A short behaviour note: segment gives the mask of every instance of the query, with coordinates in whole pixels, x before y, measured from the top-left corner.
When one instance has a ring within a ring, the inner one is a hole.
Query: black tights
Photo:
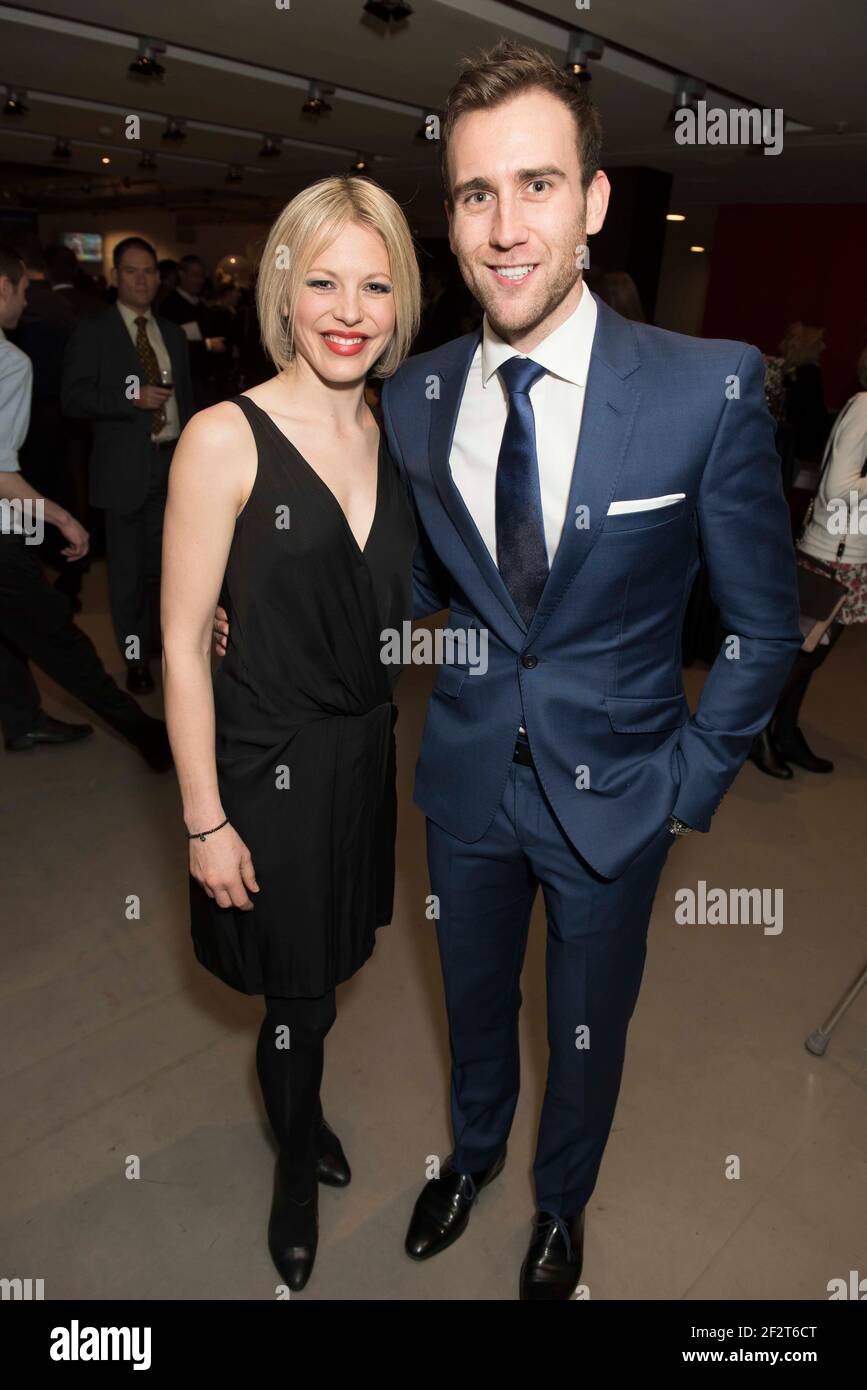
[[[318,998],[288,998],[265,995],[266,1011],[259,1034],[256,1055],[257,1071],[268,1117],[279,1146],[284,1181],[297,1200],[305,1200],[311,1195],[315,1180],[315,1134],[321,1116],[320,1089],[324,1059],[324,1040],[337,1015],[334,990]]]
[[[799,651],[779,697],[775,713],[774,732],[778,742],[784,745],[794,737],[799,727],[800,710],[812,677],[826,659],[844,631],[844,625],[834,621],[828,629],[829,643],[819,645],[811,652]]]

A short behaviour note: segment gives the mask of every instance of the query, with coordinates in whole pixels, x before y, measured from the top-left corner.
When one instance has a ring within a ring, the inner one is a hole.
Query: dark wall
[[[825,326],[826,349],[822,359],[827,404],[837,410],[855,389],[855,362],[867,339],[867,204],[800,205],[736,205],[720,208],[714,234],[703,336],[730,337],[754,343],[767,352],[775,352],[786,325],[796,319]]]
[[[627,271],[635,281],[648,321],[653,322],[666,228],[665,216],[668,211],[672,178],[671,174],[644,167],[622,167],[607,171],[613,191],[603,229],[590,239],[590,266],[595,271]]]

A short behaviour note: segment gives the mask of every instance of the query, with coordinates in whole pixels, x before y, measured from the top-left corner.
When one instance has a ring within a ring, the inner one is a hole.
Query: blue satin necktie
[[[543,520],[533,407],[529,397],[530,388],[547,370],[531,359],[514,357],[497,369],[509,393],[509,410],[497,463],[495,508],[497,561],[501,577],[525,623],[529,626],[549,573]]]

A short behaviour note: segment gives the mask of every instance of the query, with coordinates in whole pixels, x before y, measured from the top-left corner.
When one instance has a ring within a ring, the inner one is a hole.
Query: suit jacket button
[[[529,669],[534,669],[538,664],[538,657],[533,654],[526,654],[522,656],[521,661],[524,668]]]

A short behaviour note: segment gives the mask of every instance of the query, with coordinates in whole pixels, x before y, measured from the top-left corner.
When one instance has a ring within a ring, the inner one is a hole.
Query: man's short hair
[[[6,277],[14,287],[18,285],[25,272],[25,268],[22,259],[14,247],[7,241],[0,241],[0,277]]]
[[[182,257],[178,263],[178,267],[182,269],[194,265],[198,265],[204,267],[204,263],[201,257],[192,253],[188,253]]]
[[[23,263],[26,269],[42,274],[47,274],[48,267],[42,245],[38,237],[33,231],[23,230],[19,232],[11,232],[8,238],[12,247]]]
[[[585,87],[547,54],[533,46],[502,38],[494,47],[466,60],[459,77],[447,97],[441,129],[441,173],[448,204],[453,205],[448,166],[448,145],[458,118],[469,112],[494,108],[525,92],[537,89],[547,92],[559,99],[571,112],[575,121],[583,189],[587,188],[600,167],[602,138],[601,118]]]
[[[121,240],[115,245],[112,256],[113,265],[115,269],[119,268],[122,259],[127,250],[135,248],[145,251],[151,255],[156,266],[157,262],[156,251],[150,243],[140,236],[131,236]]]
[[[48,245],[45,251],[45,257],[50,278],[53,283],[64,282],[74,283],[82,269],[73,250],[64,244],[55,242]]]

